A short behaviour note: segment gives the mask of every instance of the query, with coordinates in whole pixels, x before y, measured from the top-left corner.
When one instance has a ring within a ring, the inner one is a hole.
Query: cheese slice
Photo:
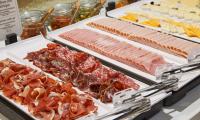
[[[141,24],[146,25],[153,27],[161,27],[160,22],[159,20],[155,19],[151,19],[146,21],[141,22]]]

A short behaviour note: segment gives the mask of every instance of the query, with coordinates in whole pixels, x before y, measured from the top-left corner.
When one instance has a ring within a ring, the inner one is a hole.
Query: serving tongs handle
[[[128,112],[127,112],[124,114],[118,117],[117,120],[132,120],[141,114],[146,112],[150,110],[151,110],[151,104],[148,104],[151,102],[148,102],[144,103],[139,107]]]
[[[187,64],[182,65],[174,67],[173,67],[169,70],[162,73],[160,77],[161,79],[165,79],[169,77],[171,75],[176,75],[176,74],[189,72],[200,69],[200,61],[195,61],[191,62]]]
[[[140,90],[135,94],[145,94],[142,96],[146,97],[149,97],[158,93],[161,91],[166,91],[164,92],[168,93],[176,89],[177,89],[179,79],[175,77],[173,78],[171,78],[167,80],[161,82],[150,86],[146,88]]]
[[[106,117],[107,117],[111,115],[115,115],[117,114],[124,113],[125,115],[120,116],[120,118],[128,115],[130,117],[126,118],[127,120],[132,119],[140,114],[145,112],[151,109],[151,105],[150,102],[149,97],[158,93],[161,91],[170,92],[175,88],[177,87],[178,79],[179,78],[172,78],[169,80],[163,81],[161,82],[148,87],[140,90],[138,91],[136,91],[130,88],[131,89],[127,89],[117,93],[116,92],[113,98],[114,105],[119,107],[120,109],[118,110],[122,110],[123,108],[123,112],[121,111],[112,111],[114,112],[103,116]],[[149,94],[144,94],[144,93],[148,93]],[[128,106],[128,108],[126,107],[124,106]],[[127,114],[131,114],[131,116],[129,115]],[[102,119],[102,116],[101,117]]]
[[[170,92],[176,88],[177,88],[178,82],[178,78],[174,77],[174,78],[169,79],[171,80],[166,80],[161,82],[148,87],[140,90],[136,92],[133,91],[131,96],[129,99],[124,99],[121,104],[127,104],[127,100],[128,101],[130,102],[131,100],[134,101],[134,100],[136,101],[137,99],[142,97],[143,98],[142,102],[143,102],[140,106],[134,109],[130,109],[122,113],[125,113],[116,119],[120,119],[125,120],[131,120],[138,116],[139,115],[150,110],[151,109],[151,105],[150,102],[149,97],[158,93],[161,91]],[[143,95],[143,93],[145,93],[147,92],[148,94]],[[127,94],[131,94],[129,93],[131,92],[127,93]]]
[[[137,91],[135,91],[135,90],[131,88],[123,90],[114,94],[113,97],[113,102],[114,106],[123,106],[125,104],[129,104],[130,102],[134,102],[136,100],[141,98],[142,97],[149,97],[153,95],[157,94],[161,91],[166,91],[164,92],[168,93],[172,91],[177,89],[178,85],[178,83],[179,79],[177,77],[173,77],[171,78],[156,84],[150,86],[139,90]]]
[[[144,96],[147,97],[148,97],[156,94],[160,92],[161,91],[165,91],[167,93],[171,93],[169,92],[176,91],[178,89],[178,85],[179,79],[177,78],[173,78],[166,80],[155,85],[155,86],[154,90],[151,91],[154,91]]]
[[[141,97],[141,98],[131,102],[129,104],[125,104],[122,106],[114,109],[110,112],[106,114],[99,116],[98,116],[94,119],[99,120],[104,119],[112,116],[121,114],[125,114],[130,112],[136,116],[151,109],[151,103],[149,99],[147,98],[145,98]]]

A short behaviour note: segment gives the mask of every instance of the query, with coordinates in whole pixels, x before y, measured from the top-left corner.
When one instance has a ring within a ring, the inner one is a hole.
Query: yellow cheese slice
[[[160,22],[159,20],[155,19],[149,19],[151,20],[144,21],[139,24],[147,25],[153,27],[161,27]]]
[[[129,20],[135,22],[139,21],[138,20],[138,16],[136,14],[130,13],[126,13],[126,15],[120,17],[120,19]]]
[[[184,27],[184,30],[186,34],[190,37],[196,37],[200,38],[200,28],[195,26],[189,25],[191,26],[188,26]]]

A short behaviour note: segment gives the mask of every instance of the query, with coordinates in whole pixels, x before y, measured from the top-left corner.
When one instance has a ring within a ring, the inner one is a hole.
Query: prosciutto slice
[[[72,84],[68,82],[66,83],[61,83],[57,81],[50,78],[44,74],[36,71],[30,68],[23,65],[18,64],[8,59],[0,61],[0,91],[2,91],[5,96],[18,103],[27,107],[30,113],[39,119],[44,120],[74,120],[83,116],[96,112],[98,108],[94,104],[93,100],[89,95],[85,94],[80,94],[73,88]]]

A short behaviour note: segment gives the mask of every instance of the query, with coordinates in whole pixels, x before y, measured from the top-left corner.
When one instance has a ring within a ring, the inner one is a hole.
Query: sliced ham
[[[200,45],[196,43],[193,43],[188,41],[182,40],[184,39],[174,37],[174,36],[159,32],[152,30],[148,28],[144,28],[136,25],[131,24],[127,22],[111,18],[102,18],[97,20],[99,22],[93,21],[87,24],[92,27],[93,27],[112,33],[129,39],[143,44],[148,45],[157,49],[161,49],[160,50],[186,58],[189,54],[193,46],[200,48]],[[188,47],[182,47],[186,45],[184,44],[190,44],[190,48]],[[112,24],[113,23],[116,25],[112,26]],[[125,26],[128,26],[126,29]]]
[[[75,29],[68,32],[64,33],[65,35],[64,36],[66,36],[71,39],[65,39],[78,44],[82,46],[95,51],[99,53],[121,62],[137,68],[145,72],[152,73],[150,74],[154,75],[155,70],[148,67],[153,65],[151,64],[155,64],[153,58],[149,57],[148,59],[150,59],[148,65],[144,62],[146,59],[144,60],[140,58],[142,58],[153,54],[153,55],[158,57],[159,58],[156,62],[164,64],[166,63],[162,57],[156,54],[154,54],[148,51],[140,48],[134,47],[133,45],[123,42],[121,42],[107,35],[101,34],[90,30],[84,29]],[[75,33],[72,32],[78,33],[76,32],[78,31],[88,36],[88,38],[87,39],[80,37],[79,38],[71,36]],[[144,33],[142,33],[142,30],[135,33],[134,32],[134,36],[139,36],[142,34],[149,34],[149,30]],[[76,38],[78,42],[71,41]],[[63,33],[59,36],[63,38]],[[122,22],[118,24],[121,24],[125,22]],[[72,33],[72,35],[68,35],[71,33]],[[81,44],[79,44],[83,42],[85,43]],[[155,68],[156,70],[156,65]]]

